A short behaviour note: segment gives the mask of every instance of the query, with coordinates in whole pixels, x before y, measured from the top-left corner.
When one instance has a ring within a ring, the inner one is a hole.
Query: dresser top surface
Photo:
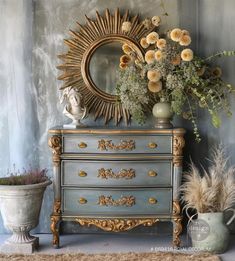
[[[50,129],[49,128],[49,133],[52,134],[141,134],[169,134],[169,135],[176,134],[184,134],[185,130],[182,128],[165,129],[147,128],[119,128],[115,127],[113,128],[109,127],[105,128],[104,126],[100,127],[85,127],[73,129],[74,128],[68,129],[70,128],[64,128],[61,126],[57,126]]]

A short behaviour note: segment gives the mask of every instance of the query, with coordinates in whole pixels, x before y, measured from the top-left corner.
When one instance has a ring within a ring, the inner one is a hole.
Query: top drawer
[[[116,136],[112,135],[108,137],[109,136],[97,135],[81,135],[63,135],[63,153],[138,153],[171,154],[172,152],[172,135],[133,135],[135,136],[128,135]]]

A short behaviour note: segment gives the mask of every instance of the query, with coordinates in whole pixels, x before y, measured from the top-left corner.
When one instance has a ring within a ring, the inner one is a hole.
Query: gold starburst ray
[[[146,30],[146,29],[141,22],[140,24],[138,15],[131,17],[130,18],[128,9],[122,17],[118,8],[116,9],[112,16],[107,8],[103,16],[97,11],[95,18],[92,19],[86,16],[86,24],[82,25],[77,22],[77,29],[69,31],[71,38],[64,40],[65,45],[67,45],[69,49],[67,53],[59,55],[57,56],[62,62],[62,64],[56,67],[63,72],[57,79],[65,81],[64,83],[60,88],[61,90],[70,87],[77,87],[83,96],[89,111],[93,112],[95,120],[100,117],[104,117],[105,123],[108,123],[113,117],[116,125],[120,122],[122,117],[127,125],[131,117],[129,111],[124,108],[121,104],[116,101],[116,96],[104,92],[90,80],[89,62],[92,55],[98,47],[112,41],[117,41],[131,44],[143,54],[143,50],[138,41],[153,28]],[[131,21],[132,24],[130,32],[127,33],[122,31],[122,23],[125,21]]]

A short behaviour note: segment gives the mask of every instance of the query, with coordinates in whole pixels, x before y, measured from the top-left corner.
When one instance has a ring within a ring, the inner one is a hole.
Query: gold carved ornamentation
[[[78,29],[70,30],[71,38],[63,41],[69,48],[68,52],[57,56],[62,60],[62,64],[56,67],[63,72],[58,78],[64,82],[60,89],[64,89],[70,87],[74,87],[78,88],[85,100],[85,104],[89,110],[94,112],[95,120],[104,116],[105,124],[113,118],[114,118],[116,126],[123,118],[126,124],[131,120],[130,112],[119,103],[117,103],[117,96],[106,92],[102,90],[102,86],[97,86],[92,79],[90,72],[90,61],[92,56],[100,46],[101,46],[114,42],[122,44],[128,44],[136,52],[139,59],[143,60],[143,49],[139,43],[141,38],[146,35],[154,29],[154,25],[151,24],[147,29],[139,20],[139,16],[130,16],[128,9],[122,16],[117,8],[113,14],[110,14],[110,12],[107,8],[104,14],[100,14],[96,11],[96,16],[91,19],[86,16],[86,22],[83,26],[77,22]],[[124,32],[122,29],[122,23],[126,21],[131,21],[131,28],[129,32]],[[151,99],[149,108],[146,106],[147,111],[154,104],[154,100]]]
[[[173,203],[173,215],[176,216],[180,215],[181,214],[181,210],[179,201],[178,200],[174,200]]]
[[[178,218],[173,218],[173,223],[174,221],[173,226],[174,227],[173,234],[173,246],[178,247],[180,247],[180,243],[181,243],[180,237],[179,237],[182,232],[183,228],[182,227],[182,218],[180,217],[176,217]]]
[[[159,221],[159,219],[155,219],[151,218],[147,219],[89,219],[77,218],[76,220],[79,224],[83,226],[85,225],[89,227],[92,225],[93,225],[102,229],[106,231],[112,232],[116,232],[127,231],[132,229],[136,227],[141,225],[146,226],[151,226]]]
[[[106,140],[102,139],[98,141],[98,149],[102,150],[100,151],[107,150],[121,150],[130,151],[135,149],[135,141],[133,140],[123,140],[117,145],[116,146],[113,142],[112,144],[112,140]]]
[[[173,155],[176,156],[182,156],[182,152],[183,148],[185,145],[185,141],[183,137],[183,134],[174,134],[173,139]]]
[[[49,146],[52,150],[53,158],[53,162],[55,166],[59,166],[60,160],[60,155],[62,150],[62,146],[61,137],[56,135],[54,135],[49,138],[48,143]]]
[[[135,205],[135,197],[131,196],[125,196],[127,197],[122,196],[120,199],[116,200],[113,199],[112,196],[107,196],[101,195],[99,198],[97,205],[98,204],[102,206],[123,206],[130,207],[134,205]]]
[[[61,212],[61,201],[59,200],[55,200],[53,208],[53,214],[60,214]]]
[[[58,215],[52,215],[51,218],[51,226],[50,224],[51,231],[53,235],[53,245],[57,247],[59,246],[59,231],[58,224],[60,220],[60,216]]]
[[[98,175],[97,177],[104,179],[112,178],[115,179],[123,178],[127,179],[131,179],[135,177],[135,170],[133,169],[123,169],[117,173],[115,173],[111,170],[113,169],[106,169],[102,168],[98,170]]]
[[[181,156],[174,156],[173,161],[174,166],[178,167],[182,167],[183,160]]]

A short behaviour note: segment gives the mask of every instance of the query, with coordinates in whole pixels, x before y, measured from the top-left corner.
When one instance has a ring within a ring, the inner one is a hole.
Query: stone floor
[[[95,253],[128,252],[142,252],[165,251],[172,251],[171,244],[171,240],[170,236],[166,235],[159,236],[147,234],[134,234],[136,235],[128,234],[121,235],[119,234],[80,234],[64,235],[60,237],[61,243],[61,249],[54,249],[51,245],[51,238],[52,238],[50,234],[37,234],[40,239],[40,247],[38,251],[40,253],[48,254],[65,253],[74,253],[78,252],[89,253]],[[235,234],[231,238],[229,250],[224,254],[220,255],[223,261],[235,261]],[[182,247],[179,251],[191,252],[193,250],[186,246],[189,245],[189,241],[186,236],[182,235],[183,242]],[[0,235],[0,246],[8,236],[6,235]]]

